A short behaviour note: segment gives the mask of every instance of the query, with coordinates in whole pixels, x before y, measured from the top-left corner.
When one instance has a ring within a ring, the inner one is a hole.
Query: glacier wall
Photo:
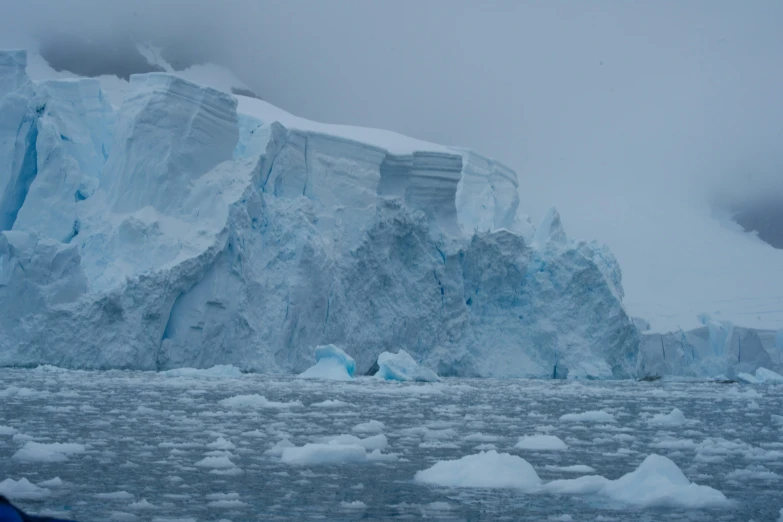
[[[623,307],[620,268],[609,250],[599,244],[570,241],[553,209],[536,230],[519,211],[516,174],[505,166],[469,151],[427,144],[382,131],[323,125],[276,113],[259,100],[245,100],[162,73],[133,76],[129,95],[116,112],[92,79],[32,83],[24,75],[24,52],[0,52],[0,103],[7,115],[0,124],[0,311],[0,366],[50,364],[67,367],[159,369],[233,364],[247,371],[297,373],[311,366],[315,346],[334,343],[355,358],[359,373],[370,367],[381,352],[404,350],[440,375],[617,378],[637,375],[639,335]]]

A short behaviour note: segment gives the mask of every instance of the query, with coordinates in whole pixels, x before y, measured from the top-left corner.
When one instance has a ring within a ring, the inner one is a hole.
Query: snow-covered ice
[[[16,480],[10,478],[0,481],[0,494],[12,500],[23,499],[40,500],[52,493],[44,487],[40,487],[32,483],[27,478],[23,478]]]
[[[702,486],[692,483],[683,473],[676,464],[666,457],[654,454],[645,458],[637,469],[615,480],[609,480],[603,477],[594,475],[585,476],[574,479],[555,480],[544,485],[543,489],[548,492],[563,495],[599,495],[619,503],[644,507],[662,507],[699,508],[725,506],[729,503],[727,498],[719,491],[708,486]]]
[[[610,482],[601,489],[600,493],[614,500],[626,503],[649,507],[654,506],[696,508],[722,506],[728,503],[726,497],[719,491],[708,486],[703,486],[692,483],[682,472],[676,464],[666,457],[653,454],[647,457],[636,470]]]
[[[648,424],[663,427],[678,427],[686,424],[686,419],[682,411],[675,407],[669,414],[656,414],[648,420]]]
[[[415,480],[421,483],[449,487],[474,488],[514,488],[523,491],[531,491],[539,487],[541,481],[533,467],[525,459],[506,453],[499,453],[494,450],[466,456],[456,460],[440,461],[429,468],[416,473]]]
[[[605,411],[585,411],[587,412],[563,414],[560,418],[561,421],[572,422],[597,423],[612,423],[617,421],[612,414]]]
[[[41,443],[29,441],[14,454],[12,458],[20,461],[49,463],[67,461],[69,456],[84,453],[85,449],[84,445],[75,443]]]
[[[514,448],[523,450],[538,451],[556,451],[569,449],[567,445],[559,437],[552,435],[529,435],[527,436],[520,437],[519,441],[514,445]]]

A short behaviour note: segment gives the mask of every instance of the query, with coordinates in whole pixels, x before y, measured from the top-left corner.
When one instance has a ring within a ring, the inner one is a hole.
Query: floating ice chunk
[[[9,426],[1,425],[0,426],[0,435],[12,435],[16,434],[18,430],[15,428]]]
[[[218,437],[214,442],[207,444],[207,448],[211,449],[220,450],[231,450],[237,448],[234,444],[222,437]]]
[[[352,435],[344,435],[330,438],[324,443],[316,443],[306,444],[301,447],[287,447],[282,449],[281,461],[288,464],[297,464],[301,465],[314,464],[327,464],[350,463],[387,460],[396,460],[396,455],[390,454],[383,454],[380,450],[388,447],[388,442],[385,436],[381,434],[361,439]],[[371,449],[371,453],[367,453]]]
[[[762,367],[756,369],[755,375],[741,372],[737,375],[738,380],[750,384],[783,384],[783,376],[777,373]]]
[[[350,404],[344,401],[328,399],[324,401],[316,403],[311,404],[312,407],[325,408],[340,408],[350,406]]]
[[[29,441],[11,457],[16,460],[28,462],[54,463],[67,461],[69,455],[81,454],[85,452],[85,446],[81,444],[69,443],[54,443],[46,444]]]
[[[283,439],[274,444],[271,448],[265,451],[265,454],[273,456],[281,456],[283,452],[286,448],[292,448],[296,446],[287,439]]]
[[[140,510],[154,510],[159,508],[153,504],[149,502],[143,497],[140,501],[129,504],[128,507],[129,509]]]
[[[8,478],[0,482],[0,494],[12,499],[41,499],[47,496],[51,493],[48,489],[37,486],[30,482],[26,478],[22,478],[17,481]]]
[[[315,354],[316,364],[304,372],[300,374],[300,377],[310,379],[339,380],[343,381],[352,379],[355,371],[355,360],[342,350],[334,345],[330,344],[323,346],[318,346],[315,350]]]
[[[257,429],[249,431],[247,431],[242,433],[241,435],[245,437],[251,437],[262,438],[266,437],[266,434]]]
[[[690,482],[674,462],[666,457],[653,454],[648,456],[636,470],[608,483],[602,490],[602,494],[621,502],[647,507],[673,507],[698,508],[722,505],[728,503],[726,497],[719,491],[707,486],[701,486]]]
[[[11,386],[3,390],[0,390],[0,398],[43,398],[47,397],[51,394],[46,390],[39,391],[23,387]]]
[[[465,441],[478,442],[496,442],[501,438],[497,436],[481,433],[475,433],[465,436],[464,439]]]
[[[330,444],[355,445],[359,445],[370,451],[378,449],[379,450],[384,449],[388,446],[388,442],[386,436],[382,434],[379,434],[362,439],[352,435],[341,435],[337,437],[327,438],[326,442]]]
[[[759,380],[754,376],[754,375],[742,372],[737,373],[737,380],[749,384],[760,384]]]
[[[729,503],[722,493],[710,487],[697,485],[689,481],[675,463],[663,456],[652,454],[645,459],[637,469],[615,480],[610,480],[603,477],[591,475],[567,480],[555,480],[544,485],[542,490],[550,493],[583,495],[595,494],[607,497],[618,502],[644,507],[670,507],[693,508],[713,507]]]
[[[757,465],[753,465],[743,469],[738,469],[728,473],[725,479],[743,482],[750,480],[778,480],[782,477],[779,474],[772,471],[763,466]]]
[[[238,508],[243,508],[249,505],[248,504],[237,499],[224,499],[222,500],[217,500],[208,502],[207,506],[211,508],[231,509]]]
[[[237,466],[226,456],[209,456],[195,463],[195,466],[199,467],[217,469],[231,469]]]
[[[59,477],[54,477],[54,478],[40,482],[38,484],[39,486],[44,487],[62,487],[64,483]]]
[[[686,419],[682,411],[675,407],[669,414],[655,414],[652,418],[647,421],[647,424],[652,426],[671,427],[683,426],[686,422]]]
[[[347,509],[362,509],[360,510],[366,509],[367,505],[363,502],[358,500],[350,502],[342,501],[340,504],[341,507]]]
[[[284,402],[268,401],[265,396],[254,394],[248,395],[239,395],[224,399],[218,402],[222,406],[234,408],[275,409],[282,409],[304,407],[300,401]]]
[[[131,500],[135,497],[130,492],[124,491],[119,491],[104,493],[99,493],[93,496],[98,499],[105,500]]]
[[[170,377],[194,377],[217,378],[238,378],[242,376],[241,370],[233,365],[216,365],[208,369],[180,368],[174,369],[161,372],[161,374]]]
[[[401,349],[396,355],[389,352],[384,352],[379,355],[377,360],[379,369],[375,376],[385,380],[402,381],[433,382],[440,380],[436,373],[429,369],[418,364],[406,351]]]
[[[560,421],[575,422],[590,422],[613,423],[617,421],[612,414],[604,411],[586,411],[588,412],[579,413],[565,414],[560,417]]]
[[[421,483],[450,487],[487,488],[517,488],[524,491],[532,491],[539,487],[541,483],[540,479],[531,465],[525,460],[520,457],[491,450],[490,451],[466,456],[456,460],[438,462],[430,468],[416,473],[414,480]]]
[[[370,421],[356,425],[352,430],[353,432],[363,434],[378,433],[382,433],[386,429],[384,424],[382,422],[375,420],[370,420]]]
[[[425,440],[446,440],[451,439],[456,436],[456,432],[452,428],[438,429],[433,429],[426,427],[405,428],[407,429],[402,430],[402,434],[406,436],[412,436],[419,437]]]
[[[530,436],[522,436],[514,447],[518,449],[537,451],[542,451],[565,450],[569,448],[559,437],[552,435],[534,435]]]
[[[296,447],[284,448],[281,455],[281,462],[288,464],[305,465],[354,463],[365,462],[367,458],[366,449],[360,445],[318,444],[306,444],[301,447]]]
[[[755,371],[755,376],[759,383],[770,384],[783,384],[783,376],[777,373],[762,367],[760,367]]]

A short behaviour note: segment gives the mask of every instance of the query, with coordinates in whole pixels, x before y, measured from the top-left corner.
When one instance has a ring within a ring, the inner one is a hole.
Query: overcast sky
[[[535,218],[552,204],[566,209],[566,221],[581,234],[579,214],[621,198],[650,197],[688,198],[698,204],[741,191],[730,198],[783,196],[783,2],[778,0],[598,1],[327,0],[323,1],[203,0],[0,0],[0,44],[21,45],[32,36],[53,41],[78,36],[105,41],[147,38],[165,46],[179,60],[211,60],[230,67],[262,97],[298,115],[318,120],[388,128],[429,141],[470,147],[509,164],[520,174],[522,202]]]

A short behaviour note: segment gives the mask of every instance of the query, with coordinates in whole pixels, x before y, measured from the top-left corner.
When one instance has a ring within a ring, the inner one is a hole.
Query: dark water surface
[[[116,521],[385,520],[613,520],[776,521],[783,506],[783,416],[783,386],[754,386],[676,382],[586,382],[449,379],[437,384],[399,384],[365,380],[348,383],[305,381],[296,378],[245,375],[238,378],[178,377],[142,372],[94,372],[0,369],[0,480],[25,478],[35,485],[58,476],[64,483],[33,492],[17,502],[32,513],[60,514],[82,521]],[[635,469],[649,453],[669,456],[691,481],[718,489],[733,502],[727,507],[708,509],[641,508],[614,504],[596,497],[525,494],[515,490],[455,489],[417,484],[412,477],[438,460],[456,459],[492,447],[527,459],[545,482],[557,478],[575,478],[581,474],[546,467],[585,464],[611,480]],[[282,463],[279,455],[266,452],[284,438],[299,446],[328,436],[355,433],[353,427],[371,420],[382,421],[391,460],[299,466]],[[520,436],[540,433],[556,435],[569,445],[565,451],[530,452],[512,448]],[[79,444],[63,457],[36,454],[47,462],[32,461],[16,453],[29,442]],[[615,416],[616,423],[564,422],[560,415],[601,409]],[[683,426],[661,427],[648,423],[653,414],[669,413],[677,406],[688,420]],[[223,399],[246,394],[260,394],[273,403],[238,407],[219,403]],[[195,465],[208,456],[227,457],[234,467],[212,469]],[[327,407],[312,405],[330,399],[345,402]],[[113,499],[96,496],[120,491]]]

